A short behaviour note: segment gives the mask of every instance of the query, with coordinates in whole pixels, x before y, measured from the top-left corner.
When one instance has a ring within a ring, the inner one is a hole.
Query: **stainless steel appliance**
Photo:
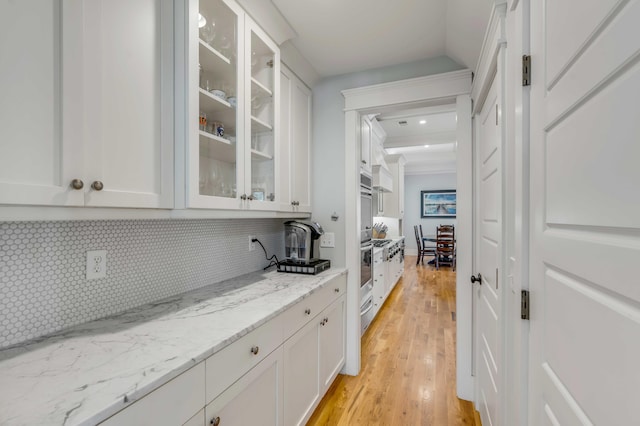
[[[373,222],[371,177],[365,174],[361,174],[360,191],[361,220],[360,233],[361,246],[360,247],[360,278],[361,334],[366,330],[373,318],[373,279],[372,275],[373,261],[373,245],[371,241],[372,237]]]
[[[371,188],[372,181],[371,177],[365,174],[361,174],[360,191],[361,221],[360,231],[361,236],[360,238],[362,243],[370,241],[372,237],[373,223],[372,196],[372,186]]]

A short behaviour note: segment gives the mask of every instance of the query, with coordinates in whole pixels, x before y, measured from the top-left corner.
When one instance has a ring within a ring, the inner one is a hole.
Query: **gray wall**
[[[344,126],[344,98],[341,93],[342,90],[459,70],[463,68],[446,56],[436,58],[332,77],[321,80],[313,89],[313,218],[323,226],[326,232],[335,232],[336,247],[332,249],[323,249],[323,257],[330,259],[335,266],[345,266],[345,231],[344,219],[345,199]],[[330,217],[334,211],[341,217],[337,222],[331,221]]]
[[[456,219],[429,219],[421,218],[421,209],[420,194],[422,190],[439,190],[456,189],[456,173],[443,173],[441,174],[405,175],[405,212],[403,224],[406,248],[410,254],[417,254],[417,248],[413,226],[422,224],[423,231],[424,235],[435,235],[437,226],[441,224],[456,224]]]
[[[117,313],[130,308],[261,269],[269,264],[259,244],[254,252],[248,251],[248,234],[256,235],[270,255],[275,253],[281,260],[284,253],[284,228],[280,219],[222,220],[136,220],[37,222],[0,222],[0,348],[6,347],[78,324]],[[107,250],[107,278],[92,280],[85,280],[86,254],[87,250]]]

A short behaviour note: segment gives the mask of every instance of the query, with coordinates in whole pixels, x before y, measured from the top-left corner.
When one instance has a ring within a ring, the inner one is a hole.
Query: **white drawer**
[[[175,426],[193,420],[193,416],[204,407],[204,363],[200,363],[193,367],[152,392],[103,422],[101,426],[136,426],[144,424]]]
[[[283,343],[283,314],[257,328],[217,353],[206,359],[206,403],[210,402],[279,346]]]
[[[286,340],[318,314],[332,302],[342,295],[346,293],[346,275],[343,274],[326,283],[325,286],[317,290],[312,294],[288,310],[283,314],[284,320],[284,339]]]

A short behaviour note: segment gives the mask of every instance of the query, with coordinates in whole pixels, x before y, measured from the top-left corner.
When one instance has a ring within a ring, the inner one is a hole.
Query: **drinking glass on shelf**
[[[200,38],[208,44],[211,45],[213,41],[216,37],[215,22],[209,17],[204,17],[207,19],[207,23],[199,30],[200,34]]]

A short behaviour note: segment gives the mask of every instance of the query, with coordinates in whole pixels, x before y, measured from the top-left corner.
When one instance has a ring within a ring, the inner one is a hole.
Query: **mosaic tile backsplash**
[[[263,251],[258,244],[255,251],[248,252],[248,235],[256,235],[264,245],[269,255],[275,254],[280,258],[284,253],[283,221],[279,219],[239,220],[137,220],[42,222],[0,222],[0,349],[74,325],[117,313],[133,307],[261,269],[268,264]],[[107,278],[86,280],[86,252],[90,250],[107,250]]]

